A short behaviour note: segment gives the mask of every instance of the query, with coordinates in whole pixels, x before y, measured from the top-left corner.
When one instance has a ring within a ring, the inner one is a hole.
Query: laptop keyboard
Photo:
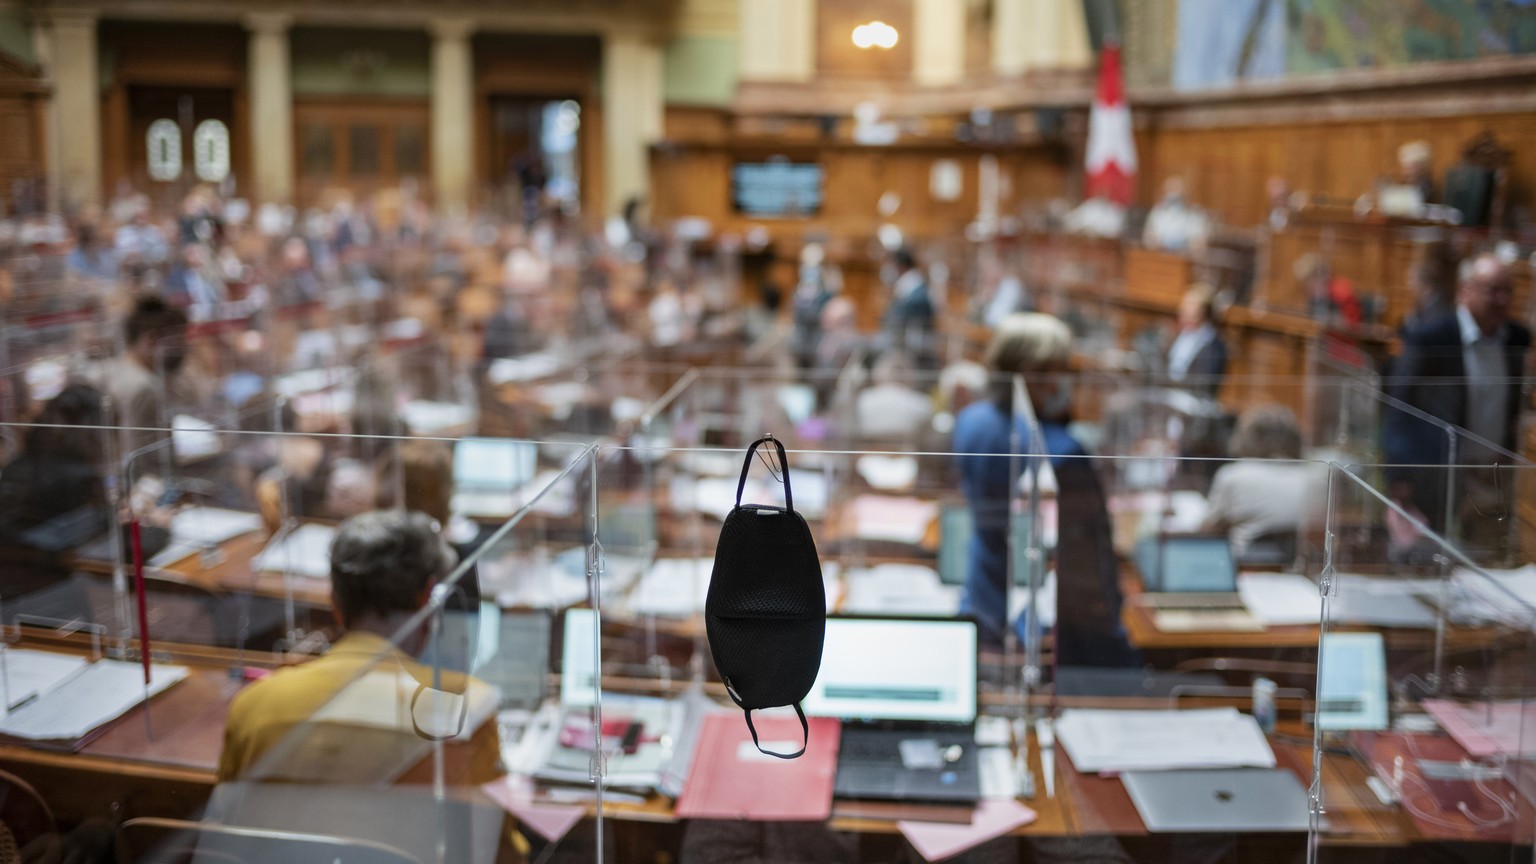
[[[1241,610],[1246,609],[1239,594],[1233,593],[1151,593],[1140,595],[1140,604],[1148,608],[1161,610],[1176,609],[1203,610]]]

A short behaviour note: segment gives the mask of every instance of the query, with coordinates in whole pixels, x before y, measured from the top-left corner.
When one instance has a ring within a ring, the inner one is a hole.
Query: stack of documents
[[[1321,621],[1321,594],[1318,585],[1305,576],[1295,574],[1273,573],[1240,573],[1237,578],[1237,587],[1243,604],[1251,615],[1267,626],[1302,625],[1318,625]]]
[[[415,435],[432,436],[455,430],[466,429],[473,424],[476,414],[475,406],[423,400],[412,400],[407,402],[402,410],[402,418],[409,432]]]
[[[1455,611],[1458,620],[1477,622],[1496,622],[1523,629],[1536,627],[1536,564],[1529,564],[1521,568],[1506,570],[1486,570],[1480,573],[1464,569],[1456,569],[1452,575],[1453,582],[1461,590],[1462,598]]]
[[[659,558],[639,581],[626,604],[630,612],[637,615],[654,615],[672,617],[689,617],[703,612],[713,567],[713,557],[705,558]]]
[[[961,586],[944,584],[936,571],[923,565],[887,563],[868,568],[850,569],[847,574],[844,612],[868,614],[899,614],[941,617],[953,617],[959,610]]]
[[[169,545],[148,562],[152,567],[165,567],[201,550],[216,547],[233,538],[260,530],[263,524],[259,514],[207,507],[193,507],[179,511],[172,517]]]
[[[916,498],[875,495],[861,495],[853,501],[850,510],[850,526],[852,536],[869,541],[885,541],[914,545],[922,541],[929,527],[938,517],[938,502]]]
[[[284,536],[276,544],[270,544],[259,553],[253,561],[253,568],[258,571],[275,572],[319,579],[328,578],[330,573],[329,562],[330,547],[335,535],[335,529],[329,526],[314,524],[304,524]]]
[[[1254,718],[1231,708],[1187,710],[1065,710],[1055,725],[1056,734],[1078,771],[1088,773],[1199,768],[1275,767],[1275,756]]]
[[[1520,701],[1479,702],[1462,704],[1446,700],[1425,700],[1425,711],[1475,759],[1485,759],[1503,756],[1529,757],[1536,754],[1536,705]]]
[[[14,685],[34,690],[32,695],[18,701],[16,690],[10,695],[11,709],[0,723],[0,735],[35,741],[76,741],[122,715],[145,699],[146,693],[142,665],[135,663],[101,659],[93,663],[46,656],[41,651],[6,650],[3,661]],[[152,675],[147,695],[155,695],[188,676],[186,667],[155,664],[151,666]]]

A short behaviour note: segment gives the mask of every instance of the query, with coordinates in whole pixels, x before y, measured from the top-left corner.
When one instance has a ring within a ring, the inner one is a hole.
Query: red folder
[[[809,740],[804,754],[790,761],[759,753],[739,712],[728,714],[713,714],[705,718],[691,770],[676,808],[677,817],[687,819],[774,821],[824,821],[830,816],[840,737],[840,722],[830,718],[809,718]],[[797,718],[765,717],[754,719],[764,749],[790,753],[799,747],[802,733]]]

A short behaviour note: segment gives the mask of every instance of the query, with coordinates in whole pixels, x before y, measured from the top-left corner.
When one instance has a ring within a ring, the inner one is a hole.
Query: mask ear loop
[[[743,705],[739,697],[728,679],[725,683],[728,696],[743,710],[746,723],[750,733],[755,747],[763,754],[786,760],[797,758],[805,753],[808,745],[808,722],[801,706],[798,702],[792,706],[802,727],[802,746],[796,751],[792,753],[781,753],[763,749],[759,739],[758,733],[752,720],[752,710]]]

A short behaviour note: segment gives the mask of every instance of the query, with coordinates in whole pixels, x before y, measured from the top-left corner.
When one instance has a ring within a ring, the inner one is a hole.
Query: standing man
[[[1405,332],[1401,354],[1388,385],[1388,394],[1409,406],[1500,448],[1514,450],[1520,410],[1523,370],[1531,339],[1530,330],[1511,320],[1512,278],[1508,265],[1486,252],[1463,264],[1459,277],[1455,312]],[[1498,515],[1513,504],[1507,476],[1502,484],[1491,466],[1508,461],[1496,451],[1458,431],[1455,454],[1451,453],[1447,430],[1421,416],[1389,406],[1385,417],[1383,449],[1389,465],[1483,466],[1473,470],[1459,471],[1453,515],[1461,520],[1464,538],[1479,545],[1496,540]],[[1445,469],[1388,468],[1391,495],[1402,504],[1416,508],[1437,531],[1445,531],[1445,496],[1450,492]]]

